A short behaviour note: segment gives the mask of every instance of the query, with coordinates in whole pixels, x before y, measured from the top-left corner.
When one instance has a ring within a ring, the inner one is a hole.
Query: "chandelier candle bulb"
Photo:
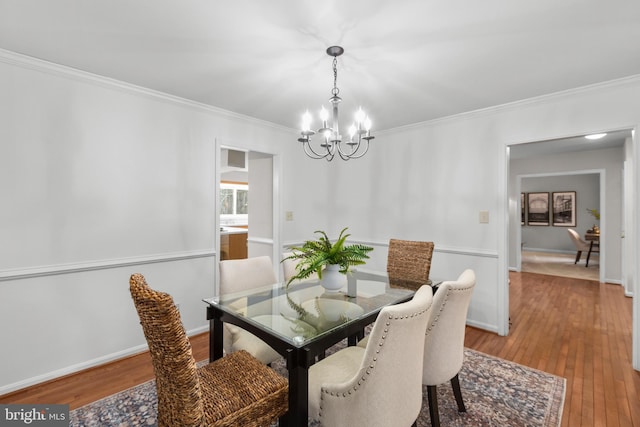
[[[328,116],[328,111],[326,110],[324,106],[323,105],[320,111],[320,118],[322,122],[322,125],[323,129],[327,129],[328,128],[327,124]]]

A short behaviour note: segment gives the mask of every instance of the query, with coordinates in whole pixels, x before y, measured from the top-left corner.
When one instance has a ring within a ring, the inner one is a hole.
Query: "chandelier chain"
[[[331,90],[332,95],[336,96],[339,94],[339,90],[337,87],[337,57],[334,57],[333,62],[333,69],[334,79],[334,83],[332,91]]]

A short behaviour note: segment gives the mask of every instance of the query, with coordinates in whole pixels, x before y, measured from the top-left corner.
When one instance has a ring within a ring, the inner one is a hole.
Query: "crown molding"
[[[177,105],[189,107],[202,112],[219,115],[229,118],[255,124],[261,126],[273,128],[282,131],[290,132],[292,129],[284,126],[210,105],[147,88],[111,78],[29,56],[0,48],[0,62],[20,67],[93,84],[112,89],[120,90],[124,92],[148,97]]]
[[[428,126],[434,126],[462,119],[466,119],[486,116],[510,109],[519,108],[540,103],[553,101],[567,96],[585,94],[609,88],[622,87],[626,85],[636,85],[640,84],[640,74],[637,74],[621,78],[579,87],[551,93],[502,104],[443,117],[419,122],[389,129],[377,131],[378,135],[400,132]]]

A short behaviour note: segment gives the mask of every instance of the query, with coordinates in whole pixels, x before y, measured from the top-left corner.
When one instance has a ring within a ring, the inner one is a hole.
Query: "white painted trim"
[[[274,245],[274,241],[273,239],[265,238],[254,237],[246,240],[250,243],[262,244],[267,245]]]
[[[469,319],[468,318],[466,324],[469,326],[481,329],[489,332],[493,332],[497,334],[499,334],[499,332],[498,328],[494,325],[483,322],[474,321]]]
[[[638,282],[640,279],[640,263],[637,262],[640,255],[640,220],[638,215],[640,206],[638,191],[640,188],[640,173],[639,169],[640,163],[640,144],[638,131],[640,130],[640,126],[634,126],[632,134],[632,169],[634,174],[631,191],[632,199],[630,202],[632,207],[632,236],[633,241],[629,244],[636,250],[632,257],[636,257],[632,267],[631,265],[633,282],[631,292],[634,295],[632,303],[632,366],[636,371],[640,371],[640,300],[638,290],[640,286]],[[625,234],[625,238],[629,238],[629,234]]]
[[[499,200],[498,210],[503,214],[498,216],[497,232],[498,236],[498,253],[503,255],[498,258],[497,273],[496,300],[496,313],[497,333],[502,336],[506,336],[509,334],[510,300],[509,285],[510,281],[509,274],[509,223],[510,219],[509,212],[509,195],[510,151],[508,146],[499,146],[497,150],[498,162],[499,169],[498,174],[498,182],[499,194],[504,194],[507,196]]]
[[[601,90],[605,90],[614,87],[621,87],[627,85],[637,85],[640,80],[640,74],[634,75],[566,90],[543,95],[480,109],[469,111],[430,120],[414,123],[407,125],[389,129],[376,131],[377,135],[383,135],[387,133],[395,133],[428,126],[435,126],[465,119],[469,119],[491,115],[498,113],[503,110],[510,110],[525,107],[529,105],[557,100],[561,100],[567,97]],[[629,126],[620,129],[627,129],[632,128],[635,126]],[[566,136],[576,136],[574,134]]]
[[[86,82],[139,95],[145,96],[183,106],[219,115],[281,130],[290,131],[293,129],[275,123],[240,114],[235,112],[199,102],[158,91],[100,75],[43,60],[6,50],[0,48],[0,62],[67,78],[82,82]]]
[[[28,387],[75,373],[94,367],[98,366],[130,356],[144,352],[148,350],[148,344],[143,344],[120,351],[63,368],[33,377],[14,383],[6,385],[0,387],[0,395],[10,393]],[[208,325],[204,325],[186,332],[188,336],[191,336],[210,331]]]
[[[491,251],[483,249],[435,246],[434,252],[465,256],[479,257],[494,258],[498,258],[498,251]],[[387,247],[389,246],[388,242],[384,242],[367,240],[351,239],[348,243],[356,243],[371,246]],[[288,248],[296,246],[300,246],[305,242],[299,241],[289,241],[283,243],[283,248]]]
[[[0,270],[0,282],[5,281],[38,277],[81,272],[126,267],[136,265],[186,260],[191,259],[212,257],[216,255],[215,251],[211,249],[204,249],[202,250],[150,255],[116,259],[109,259],[68,264],[64,264],[41,266],[30,267],[22,269],[14,269]]]

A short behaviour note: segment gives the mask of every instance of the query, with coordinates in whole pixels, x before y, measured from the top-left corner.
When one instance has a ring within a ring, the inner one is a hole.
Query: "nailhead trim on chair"
[[[375,353],[379,354],[387,335],[386,335],[389,331],[389,326],[391,326],[391,320],[401,320],[408,319],[425,314],[430,309],[431,303],[426,309],[409,315],[401,316],[388,315],[388,319],[385,323],[386,328],[382,331],[385,333],[381,336],[381,340],[378,344]],[[366,380],[367,375],[371,375],[371,371],[374,369],[377,362],[377,358],[375,355],[366,371],[366,375],[364,375],[358,380],[357,384],[347,391],[342,393],[342,397],[346,397],[356,391]],[[320,417],[322,417],[324,395],[326,394],[337,397],[340,397],[340,393],[329,392],[323,388],[321,390],[321,398],[319,412]]]
[[[436,315],[432,323],[428,325],[427,329],[427,333],[430,332],[438,321],[441,313],[446,305],[448,300],[449,295],[453,292],[466,292],[470,291],[469,289],[449,288],[444,298],[444,301]],[[442,292],[442,289],[439,289],[438,292]]]

